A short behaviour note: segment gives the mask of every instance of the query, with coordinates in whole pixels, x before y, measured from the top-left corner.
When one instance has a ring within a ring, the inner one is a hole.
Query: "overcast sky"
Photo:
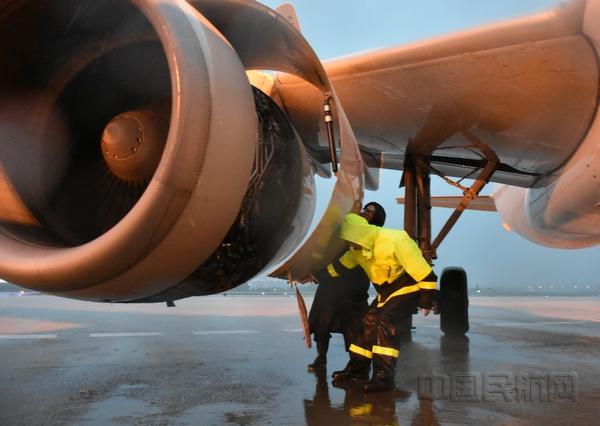
[[[555,0],[505,0],[487,1],[465,0],[423,0],[417,2],[398,0],[375,0],[371,1],[353,0],[298,0],[294,2],[304,35],[322,60],[358,52],[417,41],[498,21],[524,16],[545,10],[559,3]],[[552,284],[569,283],[599,283],[597,263],[600,258],[600,248],[577,250],[549,249],[530,242],[515,234],[504,231],[497,213],[466,212],[441,246],[435,268],[439,273],[446,266],[464,266],[469,276],[470,286],[483,285],[512,287],[532,283]],[[387,226],[402,228],[403,208],[395,203],[395,198],[404,194],[398,187],[400,172],[383,172],[381,180],[380,191],[366,193],[366,201],[374,200],[383,204],[389,214]],[[431,190],[437,195],[460,195],[456,190],[437,179]],[[434,237],[450,213],[448,209],[434,209]],[[277,7],[281,2],[264,0],[269,7]],[[494,189],[490,187],[483,193],[489,193]]]

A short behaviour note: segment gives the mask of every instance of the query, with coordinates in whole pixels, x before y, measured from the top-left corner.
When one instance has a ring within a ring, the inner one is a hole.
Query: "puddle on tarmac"
[[[117,388],[114,393],[115,395],[107,399],[91,404],[87,412],[79,424],[88,425],[106,424],[119,423],[128,423],[135,418],[139,419],[147,416],[151,416],[160,412],[159,408],[141,400],[123,396],[129,392],[145,388],[148,385],[140,384],[133,384],[129,385],[122,385]]]
[[[120,396],[117,396],[92,404],[89,410],[79,424],[88,425],[109,424],[122,422],[123,423],[128,423],[127,419],[140,419],[160,412],[159,408],[151,405],[143,401]]]
[[[247,425],[254,424],[262,424],[265,419],[264,406],[248,404],[232,403],[223,402],[221,403],[214,403],[198,406],[184,412],[178,417],[178,421],[187,424],[201,424],[205,425],[214,424],[243,424]]]

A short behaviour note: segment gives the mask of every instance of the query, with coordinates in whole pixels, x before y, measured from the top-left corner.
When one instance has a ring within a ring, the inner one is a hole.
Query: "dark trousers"
[[[363,329],[362,317],[357,312],[348,312],[341,316],[343,321],[341,328],[346,351],[348,351],[350,344],[357,341],[360,337],[362,335]],[[331,337],[331,335],[328,329],[316,330],[314,333],[314,340],[317,342],[323,342],[328,343]]]
[[[351,359],[364,364],[371,358],[373,362],[373,378],[394,382],[395,368],[406,323],[417,307],[420,292],[415,292],[391,298],[382,306],[378,308],[378,300],[375,299],[362,319],[363,332],[350,348]]]

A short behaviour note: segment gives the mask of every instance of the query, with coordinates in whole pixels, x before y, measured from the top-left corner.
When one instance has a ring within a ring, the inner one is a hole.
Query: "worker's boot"
[[[316,341],[317,351],[317,356],[313,362],[307,366],[308,371],[314,371],[318,369],[326,367],[327,360],[326,355],[328,350],[329,344],[329,337],[324,338],[320,338]]]
[[[368,380],[370,371],[370,360],[366,358],[351,357],[351,358],[347,365],[343,370],[334,372],[332,376],[334,381],[361,380]]]
[[[395,385],[395,370],[396,358],[390,356],[378,355],[373,356],[373,376],[363,387],[364,392],[380,392],[392,390]]]

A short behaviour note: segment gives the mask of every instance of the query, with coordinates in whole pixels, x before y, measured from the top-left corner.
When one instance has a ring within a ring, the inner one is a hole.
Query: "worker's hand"
[[[428,316],[431,311],[431,309],[426,309],[424,308],[422,309],[424,316]]]

